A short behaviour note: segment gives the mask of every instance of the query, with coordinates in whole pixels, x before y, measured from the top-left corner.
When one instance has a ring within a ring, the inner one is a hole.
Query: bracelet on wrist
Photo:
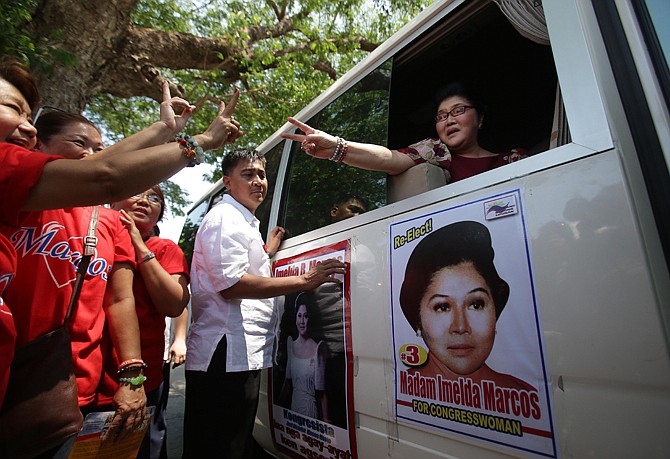
[[[347,142],[345,140],[341,156],[339,157],[338,162],[343,162],[347,154],[348,150],[349,147]]]
[[[144,375],[140,375],[135,377],[129,378],[122,377],[118,378],[120,384],[123,383],[128,383],[132,386],[139,386],[143,384],[147,379],[148,378]]]
[[[150,260],[155,258],[155,253],[151,251],[149,252],[136,263],[139,265],[140,265]]]
[[[134,364],[125,367],[117,371],[117,374],[122,374],[127,372],[134,371],[139,370],[137,371],[142,371],[148,367],[146,365],[138,364]]]
[[[348,149],[348,145],[346,141],[340,137],[336,137],[336,141],[337,143],[333,155],[328,159],[335,162],[341,162],[344,158]]]
[[[179,133],[174,139],[179,144],[180,148],[182,148],[184,156],[186,156],[190,160],[186,167],[192,167],[201,163],[204,162],[204,152],[203,148],[199,146],[195,139],[187,134],[183,133]]]
[[[128,370],[133,367],[140,367],[145,370],[148,366],[142,359],[136,358],[138,359],[130,359],[126,360],[119,364],[117,374],[121,373]]]

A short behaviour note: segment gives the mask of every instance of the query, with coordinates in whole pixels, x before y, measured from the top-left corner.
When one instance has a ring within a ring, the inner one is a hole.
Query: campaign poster
[[[528,241],[520,189],[393,223],[390,227],[390,248],[392,336],[395,362],[395,406],[398,421],[466,436],[470,439],[508,447],[528,456],[557,457],[558,453],[552,415],[551,382],[548,378],[543,350],[542,329],[535,296]]]
[[[287,295],[279,303],[280,318],[277,355],[269,379],[271,433],[277,448],[293,457],[320,458],[357,458],[353,418],[353,363],[351,337],[349,269],[346,274],[338,277],[341,283],[326,283],[314,290]],[[279,277],[303,274],[319,263],[331,258],[350,263],[350,241],[344,241],[278,261],[273,266],[273,277]]]

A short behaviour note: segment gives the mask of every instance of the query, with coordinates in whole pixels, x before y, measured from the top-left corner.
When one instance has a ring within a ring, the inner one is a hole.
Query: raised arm
[[[163,267],[158,259],[154,257],[138,264],[137,268],[153,304],[158,312],[169,317],[178,317],[184,310],[190,299],[188,288],[188,276],[184,273],[169,274]],[[151,252],[147,247],[133,219],[124,210],[120,210],[120,219],[128,230],[138,260],[142,260]]]
[[[385,172],[392,175],[397,175],[407,170],[415,164],[411,158],[395,150],[391,150],[381,145],[369,144],[347,141],[347,151],[342,160],[345,164],[364,169]],[[330,159],[334,154],[337,147],[337,138],[323,131],[316,130],[295,118],[289,117],[288,121],[306,134],[296,134],[284,133],[281,137],[302,143],[301,147],[306,154],[321,159]]]
[[[112,150],[112,154],[102,155],[98,160],[92,161],[69,160],[65,159],[52,161],[45,165],[40,179],[31,192],[23,208],[26,211],[91,205],[118,201],[143,191],[168,178],[190,163],[190,159],[184,153],[184,148],[176,141],[139,150],[125,149]],[[228,105],[221,102],[218,113],[210,125],[204,132],[193,137],[204,150],[215,150],[227,143],[233,142],[242,135],[238,123],[231,117],[240,94],[236,91]]]

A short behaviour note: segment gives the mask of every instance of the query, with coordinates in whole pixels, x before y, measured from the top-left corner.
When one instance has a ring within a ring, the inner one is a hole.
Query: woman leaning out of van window
[[[291,118],[287,120],[306,134],[282,134],[283,138],[301,142],[301,147],[308,155],[322,159],[328,159],[364,169],[386,172],[391,175],[397,175],[415,165],[426,162],[442,168],[448,183],[455,182],[518,160],[524,158],[527,154],[525,150],[518,148],[506,153],[493,153],[482,148],[478,141],[478,133],[483,125],[485,114],[485,107],[474,94],[468,91],[462,83],[451,83],[443,88],[436,94],[435,123],[438,138],[428,138],[402,149],[392,150],[379,145],[350,142],[322,131],[318,131],[296,119]]]

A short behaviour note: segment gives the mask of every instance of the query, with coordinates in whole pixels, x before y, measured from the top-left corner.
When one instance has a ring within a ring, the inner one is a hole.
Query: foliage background
[[[325,89],[429,4],[432,0],[311,0],[289,1],[247,0],[205,0],[201,1],[169,0],[11,0],[0,3],[0,19],[4,32],[0,38],[0,53],[17,56],[32,68],[37,76],[45,103],[74,111],[82,111],[101,127],[108,141],[117,141],[157,120],[160,79],[167,78],[175,84],[173,89],[199,108],[186,130],[191,134],[203,130],[213,116],[220,98],[227,100],[235,84],[242,92],[235,115],[242,125],[246,135],[235,144],[241,147],[255,147]],[[188,203],[184,192],[173,183],[167,183],[167,193],[172,212],[180,216]],[[215,164],[222,151],[210,152],[208,161]],[[215,171],[204,179],[215,182],[220,176]]]

